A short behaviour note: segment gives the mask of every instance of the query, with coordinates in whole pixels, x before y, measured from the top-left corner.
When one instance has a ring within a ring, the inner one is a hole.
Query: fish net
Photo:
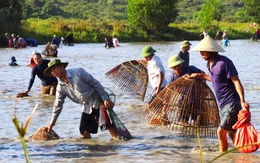
[[[117,115],[114,111],[113,109],[106,109],[107,113],[109,116],[109,117],[111,124],[113,124],[115,128],[116,134],[116,138],[122,140],[128,140],[132,138],[132,136],[128,130],[124,125]],[[104,88],[107,93],[108,94],[111,101],[115,103],[116,97],[114,93],[109,89],[108,88]]]
[[[138,98],[144,101],[148,83],[148,75],[146,67],[141,63],[136,60],[132,60],[120,64],[109,71],[105,74],[108,79],[109,79],[117,86],[126,93]]]
[[[155,126],[166,126],[167,129],[172,130],[184,136],[195,136],[199,133],[199,137],[217,137],[216,133],[219,122],[219,114],[216,100],[214,95],[212,91],[208,86],[203,80],[195,79],[189,79],[184,76],[174,81],[165,87],[148,106],[143,112],[144,116],[148,119],[150,125]]]
[[[128,130],[121,121],[117,115],[114,111],[113,109],[108,109],[107,111],[108,113],[112,124],[114,124],[116,132],[116,138],[120,139],[121,140],[128,140],[132,138],[132,136]]]

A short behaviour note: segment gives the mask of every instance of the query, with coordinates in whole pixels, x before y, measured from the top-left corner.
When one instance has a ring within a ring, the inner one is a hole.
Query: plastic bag
[[[237,130],[235,136],[233,140],[233,144],[236,148],[249,144],[257,143],[258,141],[260,144],[260,136],[256,129],[254,127],[250,122],[251,116],[250,112],[247,110],[244,109],[240,111],[238,115],[238,120],[236,124],[234,126],[233,124],[233,129],[235,129]],[[246,153],[256,152],[255,151],[259,149],[259,144],[255,145],[252,145],[237,149],[241,152]]]
[[[128,140],[132,138],[132,136],[125,126],[123,124],[116,114],[113,110],[114,109],[107,109],[107,111],[111,120],[112,124],[114,124],[114,125],[116,132],[116,137],[119,139],[124,140]]]

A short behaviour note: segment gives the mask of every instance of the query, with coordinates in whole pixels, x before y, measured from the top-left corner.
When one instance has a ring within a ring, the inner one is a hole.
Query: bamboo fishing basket
[[[148,83],[148,75],[146,67],[141,63],[136,60],[132,60],[120,64],[109,71],[105,74],[108,79],[109,79],[117,86],[126,93],[138,98],[144,101]]]
[[[150,125],[155,126],[166,126],[167,129],[174,131],[181,134],[183,136],[195,136],[199,133],[199,137],[218,137],[216,132],[220,122],[218,108],[216,100],[214,95],[212,91],[208,86],[205,81],[198,79],[188,79],[185,75],[166,86],[147,107],[143,112],[144,116],[148,119]]]

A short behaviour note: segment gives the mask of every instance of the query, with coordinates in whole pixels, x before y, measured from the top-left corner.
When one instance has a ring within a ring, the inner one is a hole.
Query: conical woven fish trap
[[[196,136],[198,131],[200,137],[217,137],[216,133],[219,122],[219,114],[216,100],[214,95],[212,91],[204,81],[197,79],[189,79],[185,77],[181,77],[168,85],[161,91],[143,113],[145,117],[149,120],[149,125],[160,126],[165,126],[169,129],[174,131],[180,133],[185,136]]]
[[[142,64],[135,60],[131,60],[133,61],[128,61],[120,64],[109,71],[105,74],[113,83],[126,93],[138,98],[142,100],[143,101],[145,97],[146,92],[148,83],[148,75],[146,67]]]

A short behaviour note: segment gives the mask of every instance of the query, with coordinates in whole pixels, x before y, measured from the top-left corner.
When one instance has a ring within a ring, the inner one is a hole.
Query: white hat
[[[36,50],[33,50],[32,53],[33,56],[35,53],[40,53]]]
[[[214,40],[208,35],[205,38],[204,36],[204,40],[203,38],[197,45],[195,45],[191,51],[202,51],[217,52],[225,52],[225,50]]]

